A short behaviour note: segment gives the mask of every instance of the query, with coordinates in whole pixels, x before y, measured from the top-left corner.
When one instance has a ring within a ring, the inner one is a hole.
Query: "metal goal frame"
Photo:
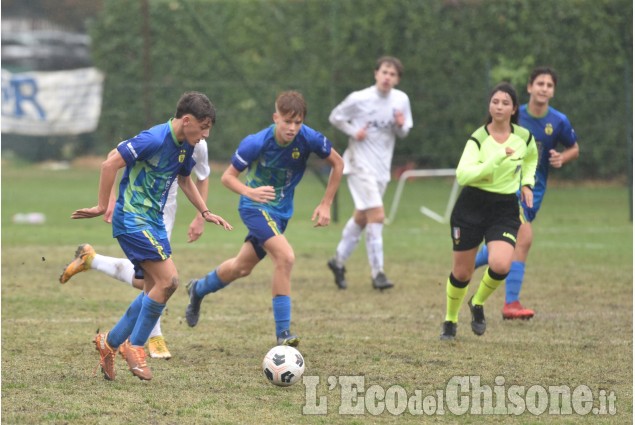
[[[407,179],[411,178],[456,177],[455,169],[416,169],[414,170],[407,170],[402,173],[399,179],[396,191],[394,195],[389,213],[385,220],[386,225],[394,222],[402,193]],[[445,213],[443,216],[436,212],[428,208],[424,205],[421,205],[420,212],[440,223],[448,223],[455,202],[458,196],[459,186],[455,178],[448,201]]]

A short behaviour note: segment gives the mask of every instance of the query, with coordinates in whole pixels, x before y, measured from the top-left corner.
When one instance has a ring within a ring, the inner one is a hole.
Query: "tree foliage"
[[[88,23],[100,12],[104,0],[93,0],[89,1],[81,0],[2,0],[2,14],[5,19],[17,18],[34,19],[42,19],[50,21],[69,29],[73,31],[85,31]]]
[[[530,69],[537,65],[553,65],[560,77],[553,106],[568,114],[580,138],[581,154],[578,165],[558,171],[560,176],[606,178],[627,174],[632,148],[632,4],[630,0],[565,0],[554,2],[537,0],[281,0],[147,0],[141,1],[107,0],[92,29],[94,62],[107,74],[102,118],[99,131],[105,153],[115,141],[130,137],[145,126],[164,121],[172,115],[179,95],[188,89],[206,92],[218,108],[218,119],[210,142],[211,157],[226,161],[244,136],[270,124],[275,94],[284,89],[302,90],[310,105],[306,124],[325,133],[343,150],[346,138],[328,125],[329,111],[350,92],[372,85],[374,60],[385,53],[401,58],[406,70],[399,87],[411,96],[415,126],[406,141],[399,142],[394,161],[414,160],[419,166],[436,168],[455,167],[468,135],[484,121],[488,90],[503,78],[515,83],[523,102],[527,100],[525,85]]]

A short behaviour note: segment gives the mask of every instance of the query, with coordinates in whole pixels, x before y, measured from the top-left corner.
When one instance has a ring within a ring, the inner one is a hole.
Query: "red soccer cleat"
[[[502,311],[502,315],[504,320],[513,320],[517,319],[524,320],[528,320],[532,318],[535,314],[534,310],[524,308],[519,301],[515,301],[511,303],[506,303]]]

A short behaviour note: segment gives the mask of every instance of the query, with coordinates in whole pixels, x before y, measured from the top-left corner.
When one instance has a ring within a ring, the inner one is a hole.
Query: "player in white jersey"
[[[77,249],[74,260],[66,267],[60,278],[60,283],[65,283],[73,276],[78,273],[89,270],[96,270],[143,291],[143,280],[136,278],[133,264],[126,258],[119,258],[104,256],[96,253],[93,247],[88,244],[82,244]],[[196,162],[193,171],[197,178],[196,186],[203,200],[207,200],[210,169],[209,164],[207,142],[202,140],[194,147],[193,158]],[[163,336],[159,320],[152,330],[148,343],[148,348],[151,357],[169,359],[171,355]],[[163,210],[163,218],[168,236],[170,240],[176,217],[178,184],[172,184]],[[197,212],[188,229],[188,242],[196,241],[203,234],[205,219]],[[104,221],[111,222],[115,199],[111,199],[108,210],[104,217]]]
[[[405,138],[413,125],[410,103],[407,94],[394,88],[399,82],[404,68],[398,58],[383,56],[377,60],[374,73],[375,82],[373,86],[352,93],[331,112],[329,119],[330,123],[349,136],[348,146],[343,156],[345,166],[344,170],[355,207],[353,215],[345,225],[334,257],[327,263],[334,275],[336,285],[341,289],[346,289],[347,285],[345,278],[345,263],[356,247],[365,229],[366,248],[371,271],[371,282],[375,289],[383,290],[395,286],[387,278],[384,272],[383,241],[382,237],[384,218],[383,196],[390,178],[390,170],[396,137]]]

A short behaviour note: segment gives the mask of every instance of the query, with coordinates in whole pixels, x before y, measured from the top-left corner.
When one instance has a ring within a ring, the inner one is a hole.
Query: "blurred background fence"
[[[410,96],[415,125],[407,139],[397,145],[394,167],[439,168],[455,167],[469,134],[482,123],[487,111],[487,97],[492,86],[503,78],[515,84],[524,103],[527,99],[525,87],[529,72],[536,65],[553,65],[560,77],[552,105],[567,114],[580,138],[581,154],[576,164],[557,171],[559,179],[621,179],[632,183],[632,101],[633,85],[632,50],[632,2],[628,0],[416,0],[168,0],[30,1],[3,1],[3,68],[24,72],[29,65],[5,56],[5,19],[53,19],[70,32],[90,35],[89,63],[105,73],[101,118],[96,132],[70,136],[36,137],[2,133],[2,157],[17,157],[32,161],[69,160],[81,155],[104,155],[118,142],[151,125],[165,121],[174,114],[176,100],[186,90],[199,90],[209,95],[219,112],[210,142],[211,159],[226,162],[243,136],[270,124],[274,98],[280,90],[299,89],[309,101],[308,125],[325,133],[341,151],[347,140],[328,124],[328,114],[349,92],[373,85],[373,62],[383,54],[398,56],[406,68],[399,88]],[[72,7],[72,20],[57,10]],[[76,67],[70,61],[55,68],[59,69]]]

